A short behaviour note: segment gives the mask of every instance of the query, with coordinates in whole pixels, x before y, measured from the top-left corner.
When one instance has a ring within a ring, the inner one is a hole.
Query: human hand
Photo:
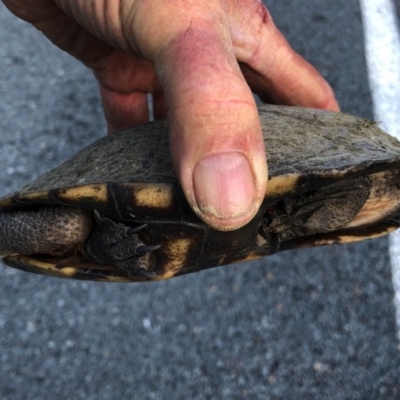
[[[190,204],[199,217],[215,228],[225,230],[234,229],[244,225],[255,215],[267,189],[267,167],[260,124],[252,92],[257,93],[265,102],[339,110],[332,90],[314,68],[292,50],[275,26],[267,10],[259,0],[61,0],[3,0],[4,4],[17,16],[31,23],[45,34],[53,43],[80,60],[93,71],[99,82],[101,95],[109,132],[148,122],[147,93],[153,94],[155,118],[168,114],[172,158],[176,173]]]

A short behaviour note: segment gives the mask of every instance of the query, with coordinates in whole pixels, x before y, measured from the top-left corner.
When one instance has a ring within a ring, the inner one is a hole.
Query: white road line
[[[395,13],[394,5],[391,0],[360,0],[364,29],[364,34],[368,71],[374,109],[375,119],[380,122],[381,128],[400,140],[400,39],[399,28]],[[389,236],[389,248],[392,270],[392,277],[395,296],[394,300],[399,340],[400,338],[400,234],[399,230]]]

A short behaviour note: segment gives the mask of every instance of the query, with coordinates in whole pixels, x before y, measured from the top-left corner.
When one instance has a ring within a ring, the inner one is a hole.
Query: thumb
[[[177,39],[162,59],[163,71],[160,77],[166,96],[170,129],[170,146],[175,169],[189,203],[200,218],[213,227],[222,230],[236,229],[244,225],[254,217],[264,197],[267,179],[267,169],[263,138],[257,110],[253,96],[242,75],[230,44],[222,41],[223,35],[213,32],[213,27],[201,27],[197,29],[192,25],[190,32]]]

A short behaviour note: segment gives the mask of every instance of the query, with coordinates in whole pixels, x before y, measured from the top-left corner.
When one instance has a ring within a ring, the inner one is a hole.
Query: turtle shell
[[[88,146],[64,163],[13,194],[0,199],[0,213],[24,209],[35,209],[48,205],[60,205],[96,211],[108,218],[131,226],[146,223],[146,227],[140,231],[140,239],[148,245],[159,244],[160,248],[151,253],[151,267],[154,277],[132,277],[112,265],[99,265],[91,263],[80,253],[63,257],[15,254],[8,255],[3,259],[8,265],[27,271],[62,277],[116,282],[164,279],[213,267],[257,258],[293,248],[356,241],[389,233],[398,227],[399,201],[400,143],[379,129],[374,122],[339,113],[293,107],[262,105],[259,109],[269,167],[268,187],[264,202],[254,219],[241,229],[229,232],[222,232],[210,228],[195,215],[189,206],[174,173],[170,157],[166,122],[161,120],[105,137]]]

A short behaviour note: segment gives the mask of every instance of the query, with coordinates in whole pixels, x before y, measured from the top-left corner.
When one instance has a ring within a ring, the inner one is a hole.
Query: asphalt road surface
[[[68,281],[28,274],[0,265],[0,399],[228,399],[400,399],[400,353],[397,339],[388,240],[383,238],[358,244],[287,252],[251,263],[220,268],[153,284],[108,284]],[[15,18],[0,4],[0,195],[8,193],[64,160],[80,148],[106,133],[97,88],[90,73],[77,62],[55,48],[31,27]],[[372,105],[368,82],[363,40],[363,29],[358,1],[309,0],[304,2],[267,0],[267,4],[276,22],[296,49],[316,66],[332,85],[344,112],[372,119]]]

